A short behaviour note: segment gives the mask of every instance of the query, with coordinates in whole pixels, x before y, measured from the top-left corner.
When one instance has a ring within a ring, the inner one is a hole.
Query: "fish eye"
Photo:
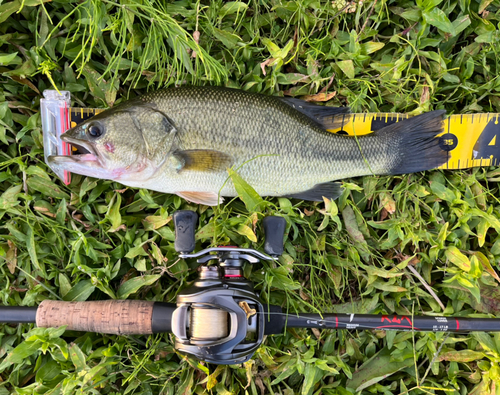
[[[92,124],[88,127],[87,131],[90,136],[94,138],[96,138],[102,136],[104,133],[104,129],[102,125],[96,124]]]

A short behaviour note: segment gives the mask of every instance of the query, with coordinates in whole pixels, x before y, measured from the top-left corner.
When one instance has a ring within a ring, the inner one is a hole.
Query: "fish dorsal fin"
[[[171,163],[174,168],[178,171],[199,171],[212,172],[225,171],[233,165],[233,158],[229,155],[223,152],[214,150],[206,150],[200,149],[198,150],[191,150],[175,151],[172,156]]]
[[[337,198],[342,194],[343,190],[341,183],[337,182],[329,182],[325,183],[317,184],[314,187],[308,190],[294,194],[288,195],[288,197],[312,201],[323,201],[323,197],[333,200]]]
[[[349,107],[337,107],[323,106],[307,102],[303,100],[295,98],[286,98],[279,98],[284,102],[317,123],[323,128],[327,130],[330,129],[337,129],[342,127],[342,119],[335,119],[336,115],[349,113]]]
[[[202,204],[210,206],[215,206],[223,202],[223,198],[218,196],[218,194],[213,192],[199,192],[184,191],[180,192],[175,193],[181,197],[193,203]]]

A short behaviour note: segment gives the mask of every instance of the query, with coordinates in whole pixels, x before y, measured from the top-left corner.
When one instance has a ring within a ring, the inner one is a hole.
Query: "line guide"
[[[440,136],[440,147],[448,153],[448,162],[437,168],[444,169],[464,169],[474,167],[496,166],[500,164],[500,113],[483,113],[479,114],[452,115],[444,120],[444,131]],[[59,139],[60,135],[68,129],[73,127],[104,110],[105,109],[70,107],[70,93],[62,90],[60,95],[56,91],[46,90],[41,103],[42,122],[44,135],[44,144],[45,158],[51,155],[69,155],[69,149]],[[386,126],[409,118],[409,114],[391,113],[357,113],[338,115],[334,118],[341,121],[341,128],[328,130],[338,134],[362,136],[376,131]],[[70,174],[65,170],[63,174],[56,173],[67,185],[70,181]]]

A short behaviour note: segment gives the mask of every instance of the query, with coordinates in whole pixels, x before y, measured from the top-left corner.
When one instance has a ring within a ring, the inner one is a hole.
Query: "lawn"
[[[118,183],[75,175],[66,187],[44,163],[39,101],[45,88],[70,90],[74,106],[107,108],[143,92],[176,85],[220,85],[266,94],[329,99],[327,106],[349,106],[352,112],[395,112],[415,114],[438,109],[457,114],[500,112],[500,0],[375,0],[354,2],[309,0],[202,1],[118,0],[0,0],[0,304],[35,307],[45,299],[70,300],[135,299],[174,302],[178,291],[195,280],[198,266],[194,260],[179,260],[174,249],[171,214],[178,209],[195,209],[200,216],[197,248],[229,243],[263,250],[263,232],[260,218],[273,214],[287,218],[285,252],[277,264],[246,265],[245,274],[254,281],[263,301],[278,304],[291,311],[500,317],[499,279],[495,272],[500,261],[500,230],[499,169],[483,167],[456,171],[437,170],[400,176],[370,176],[344,180],[344,192],[338,200],[315,203],[280,198],[266,198],[261,211],[251,210],[238,198],[217,207],[193,205],[177,196],[124,187]],[[283,335],[268,337],[253,359],[243,365],[215,366],[182,356],[173,349],[173,335],[117,336],[37,328],[27,325],[0,325],[0,394],[20,394],[192,394],[356,394],[500,394],[500,335],[476,332],[469,335],[370,331],[287,330]]]

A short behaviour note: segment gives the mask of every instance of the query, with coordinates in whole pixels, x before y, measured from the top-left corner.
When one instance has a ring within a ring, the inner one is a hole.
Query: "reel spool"
[[[191,311],[190,333],[192,340],[201,341],[208,341],[217,340],[225,338],[229,335],[229,314],[225,311],[220,309],[216,309],[208,307],[192,306]]]

